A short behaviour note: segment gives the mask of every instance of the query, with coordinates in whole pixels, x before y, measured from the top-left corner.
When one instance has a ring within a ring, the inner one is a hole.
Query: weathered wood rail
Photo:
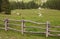
[[[49,32],[48,36],[60,36],[60,31],[60,30],[54,30],[50,30],[50,28],[57,28],[55,29],[59,28],[58,29],[60,28],[60,26],[49,26],[48,29],[49,29],[48,32]],[[54,33],[58,32],[59,34],[55,34],[57,35],[49,33],[52,32],[56,32]]]
[[[60,26],[54,26],[54,27],[53,26],[50,26],[50,23],[48,21],[44,23],[38,23],[38,22],[30,21],[30,20],[12,20],[12,19],[5,19],[5,20],[0,20],[0,21],[3,21],[5,24],[3,24],[5,26],[4,28],[0,27],[0,29],[5,29],[5,31],[8,31],[10,29],[10,30],[15,30],[15,31],[18,31],[21,32],[22,36],[24,33],[40,33],[40,34],[45,34],[47,38],[48,36],[60,36],[60,34],[54,35],[49,32],[60,32],[60,31],[54,31],[54,30],[50,30],[50,28],[60,28]],[[39,28],[39,29],[44,29],[44,30],[47,30],[45,32],[34,32],[34,31],[26,31],[25,28]],[[44,28],[40,26],[38,27],[38,26],[25,26],[25,22],[30,22],[31,23],[37,24],[39,25],[42,24],[42,25],[46,25],[46,28]],[[11,25],[21,26],[21,30],[17,30],[17,29],[12,28],[7,25],[11,24]],[[20,24],[12,24],[12,23],[9,23],[9,21],[21,22],[21,25]],[[1,25],[2,25],[2,24]]]

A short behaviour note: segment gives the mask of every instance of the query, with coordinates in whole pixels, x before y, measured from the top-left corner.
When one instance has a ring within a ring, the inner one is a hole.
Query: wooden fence
[[[29,33],[29,31],[26,31],[25,28],[37,28],[47,30],[44,32],[36,32],[30,31],[30,33],[36,33],[45,34],[47,36],[45,37],[52,36],[60,36],[60,34],[54,35],[49,33],[52,32],[60,32],[60,31],[54,31],[49,29],[52,28],[59,28],[60,26],[53,26],[55,27],[50,26],[50,23],[48,21],[44,23],[40,23],[28,20],[16,20],[6,19],[4,20],[0,20],[0,21],[4,21],[5,25],[4,23],[5,27],[5,28],[0,27],[0,29],[5,29],[5,31],[8,31],[9,29],[21,32],[22,34],[22,35],[27,32]],[[21,22],[21,25],[19,24],[14,24],[12,25],[16,25],[19,26],[17,25],[21,26],[21,29],[21,30],[14,29],[8,26],[9,25],[9,21],[12,21]],[[42,28],[41,26],[37,27],[38,26],[25,26],[25,22],[28,22],[40,25],[40,24],[45,25],[46,25],[46,28]]]

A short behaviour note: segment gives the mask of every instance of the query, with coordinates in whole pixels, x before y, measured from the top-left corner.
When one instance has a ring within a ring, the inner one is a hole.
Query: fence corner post
[[[5,31],[9,30],[8,29],[8,19],[5,19]]]
[[[47,21],[46,26],[46,37],[50,36],[49,35],[49,23],[50,25],[49,21]]]
[[[24,20],[20,21],[23,23],[21,23],[21,27],[22,31],[21,29],[22,36],[24,33]]]

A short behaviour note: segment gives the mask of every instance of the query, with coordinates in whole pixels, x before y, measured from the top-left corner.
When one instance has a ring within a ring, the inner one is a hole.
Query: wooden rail
[[[60,34],[54,35],[56,34],[49,34],[49,36],[60,36]]]
[[[8,27],[8,29],[17,31],[21,32],[21,30],[19,30],[12,28]]]
[[[60,31],[50,30],[50,28],[60,28],[60,26],[50,26],[50,23],[48,21],[44,23],[41,23],[28,20],[18,20],[10,19],[6,19],[4,20],[0,20],[1,21],[2,21],[6,24],[0,24],[6,26],[4,28],[0,27],[0,29],[5,29],[5,31],[8,31],[9,29],[12,30],[17,31],[22,33],[22,35],[25,33],[35,33],[46,34],[46,37],[51,36],[60,36],[60,34],[54,35],[49,32],[60,32]],[[31,31],[26,31],[25,28],[37,28],[45,30],[47,32],[39,32],[41,31],[37,32]],[[39,24],[44,25],[45,25],[46,28],[44,28],[40,26],[27,26],[26,27],[25,22],[30,22],[31,23],[41,25]],[[21,30],[19,30],[9,27],[9,25],[20,26],[21,28]],[[11,21],[20,22],[20,24],[16,24],[10,23],[8,22]]]
[[[51,32],[60,32],[60,31],[55,31],[57,30],[53,31],[55,30],[48,30]]]
[[[30,22],[36,24],[47,24],[45,23],[40,23],[29,20],[23,20],[26,22]]]
[[[60,26],[49,26],[52,28],[60,28]]]
[[[60,31],[54,30],[50,30],[50,28],[60,28],[60,26],[49,26],[48,29],[49,29],[48,32],[48,36],[60,36],[60,34],[56,34],[57,35],[54,34],[49,33],[51,32],[55,32],[56,33],[56,32],[60,33]]]

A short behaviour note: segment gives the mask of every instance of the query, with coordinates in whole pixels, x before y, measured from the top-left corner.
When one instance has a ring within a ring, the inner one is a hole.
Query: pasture
[[[0,19],[2,20],[6,18],[10,19],[21,20],[21,19],[30,20],[38,22],[44,22],[49,21],[51,24],[51,26],[60,26],[60,10],[46,9],[40,9],[42,10],[36,9],[18,9],[14,10],[11,10],[11,15],[0,14]],[[56,36],[57,37],[52,36],[54,37],[50,36],[47,38],[44,36],[46,35],[38,34],[25,34],[23,35],[19,32],[14,31],[10,30],[6,31],[0,29],[0,39],[56,39],[60,39],[60,37]],[[39,13],[43,14],[41,15],[43,16],[39,16]],[[27,25],[31,25],[33,24],[27,23]],[[20,28],[18,27],[17,27],[11,26],[15,28]],[[16,14],[19,13],[19,15]],[[0,23],[2,23],[1,20]],[[14,22],[13,21],[13,23],[14,23]],[[35,25],[35,24],[34,23],[34,25]],[[1,25],[1,27],[2,27],[2,26]]]

